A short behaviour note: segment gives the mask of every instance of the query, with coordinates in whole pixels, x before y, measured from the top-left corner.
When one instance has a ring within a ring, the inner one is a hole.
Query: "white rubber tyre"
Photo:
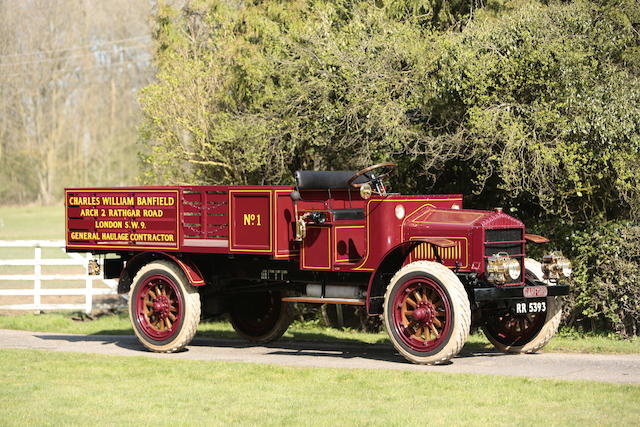
[[[532,325],[533,330],[528,333],[524,338],[518,340],[512,341],[504,331],[500,331],[495,325],[491,326],[489,323],[482,327],[485,335],[495,348],[506,353],[532,353],[536,352],[545,346],[552,338],[558,330],[562,315],[562,307],[560,297],[546,297],[546,312],[537,314],[545,317],[540,319],[534,318]],[[535,280],[544,282],[551,287],[553,283],[543,280],[543,275],[540,262],[525,257],[525,280]],[[499,323],[505,323],[507,316],[514,316],[506,313],[505,316],[499,316],[495,320]],[[524,319],[525,317],[531,321],[533,315],[517,315]]]
[[[196,332],[200,319],[200,298],[197,288],[191,285],[181,268],[172,262],[164,260],[152,262],[142,267],[135,276],[129,294],[129,313],[135,335],[145,347],[155,352],[169,353],[179,351],[191,342]]]
[[[383,317],[386,330],[396,350],[408,360],[417,364],[441,364],[450,360],[458,354],[468,338],[471,319],[470,304],[466,290],[456,275],[448,268],[438,263],[427,261],[417,261],[406,265],[395,274],[388,285],[385,296]]]

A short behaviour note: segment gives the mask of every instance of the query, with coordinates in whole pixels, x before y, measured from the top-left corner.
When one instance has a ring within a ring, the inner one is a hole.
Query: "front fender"
[[[387,285],[392,277],[402,266],[414,248],[425,242],[418,240],[408,241],[399,244],[390,249],[384,256],[380,264],[370,278],[367,291],[366,307],[368,315],[377,315],[383,313],[383,303]]]

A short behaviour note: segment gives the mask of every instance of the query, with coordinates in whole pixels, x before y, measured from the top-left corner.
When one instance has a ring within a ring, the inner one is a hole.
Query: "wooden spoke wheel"
[[[162,340],[171,336],[182,322],[184,309],[178,294],[177,286],[170,278],[158,274],[147,278],[139,291],[139,296],[136,300],[136,313],[140,326],[148,336],[152,337],[157,340]]]
[[[510,312],[505,312],[500,315],[490,318],[485,325],[485,333],[490,334],[494,341],[505,347],[520,347],[530,342],[532,338],[539,333],[545,323],[546,313],[518,314],[514,314]]]
[[[517,314],[511,311],[504,311],[486,319],[483,331],[489,340],[498,350],[509,353],[533,353],[545,346],[557,332],[561,318],[562,310],[560,300],[556,297],[547,297],[545,301],[546,305],[546,312],[523,314]],[[525,259],[525,284],[533,285],[533,280],[543,281],[542,269],[540,263],[531,259]],[[549,282],[544,282],[548,285],[553,285]]]
[[[425,364],[434,364],[446,362],[455,356],[463,346],[469,333],[470,319],[470,306],[465,289],[453,272],[438,263],[423,261],[418,261],[407,265],[396,273],[387,288],[384,305],[384,314],[385,326],[395,348],[406,358],[414,363]]]
[[[135,333],[145,347],[157,352],[174,352],[181,349],[189,343],[195,334],[200,315],[200,304],[198,290],[190,284],[181,269],[173,263],[166,261],[158,261],[146,265],[136,274],[129,296],[129,313]]]
[[[281,301],[283,293],[279,291],[262,291],[264,292],[241,293],[234,296],[232,301],[229,315],[232,326],[241,337],[256,343],[267,343],[278,339],[286,332],[293,319],[292,304]]]
[[[451,326],[450,304],[447,296],[437,282],[430,278],[424,277],[416,277],[402,284],[394,299],[394,311],[393,315],[394,327],[403,341],[414,350],[427,351],[434,349],[447,337]]]

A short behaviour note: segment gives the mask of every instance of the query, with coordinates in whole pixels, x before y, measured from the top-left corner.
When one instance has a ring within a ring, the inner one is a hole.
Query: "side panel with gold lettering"
[[[229,189],[230,226],[230,238],[229,247],[232,252],[261,253],[271,253],[273,249],[273,233],[271,225],[272,220],[272,200],[273,194],[272,190],[248,189]]]
[[[89,190],[66,190],[67,248],[92,249],[133,249],[178,250],[180,245],[179,218],[179,189],[91,189]]]

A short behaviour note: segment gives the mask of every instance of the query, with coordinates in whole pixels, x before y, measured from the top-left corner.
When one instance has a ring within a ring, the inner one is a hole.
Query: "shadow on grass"
[[[96,342],[105,345],[114,344],[120,347],[132,350],[146,350],[135,336],[127,335],[114,335],[104,334],[78,335],[56,334],[48,334],[46,335],[33,335],[36,337],[45,341],[53,340],[58,341],[65,341],[73,343],[92,342]]]
[[[503,353],[496,350],[492,345],[487,343],[473,342],[466,342],[459,356],[462,357],[463,353],[469,355],[469,356],[478,354],[482,354],[486,355],[489,354],[502,355]]]
[[[320,332],[294,331],[289,331],[286,336],[276,341],[276,345],[283,342],[314,343],[320,343],[328,345],[335,345],[336,349],[342,344],[364,348],[380,348],[386,351],[393,351],[392,345],[388,339],[384,341],[372,343],[365,342],[357,338],[337,337],[331,335],[331,332],[324,333]],[[466,357],[478,354],[491,354],[502,355],[491,344],[483,342],[466,342],[458,357]],[[241,340],[234,331],[205,331],[196,333],[196,337],[210,338],[215,339]],[[249,342],[248,347],[253,346]]]
[[[106,335],[123,336],[130,335],[134,335],[133,329],[129,328],[123,328],[121,329],[107,329],[95,332],[90,334],[91,336]]]
[[[317,342],[298,340],[283,340],[267,344],[257,345],[237,339],[202,337],[204,336],[196,336],[186,349],[181,352],[187,352],[205,348],[245,349],[259,347],[266,349],[263,356],[295,356],[349,359],[356,358],[402,364],[410,364],[403,358],[394,352],[392,347],[387,344],[369,344],[361,342]],[[112,344],[124,349],[139,352],[143,355],[150,353],[133,335],[80,335],[48,334],[46,335],[35,335],[41,340],[56,340],[76,343],[87,342],[99,343],[105,345]]]
[[[366,342],[371,340],[371,335],[364,338],[362,332],[353,332],[353,337],[348,337],[349,333],[342,330],[327,328],[326,332],[316,327],[311,330],[307,330],[294,322],[284,336],[277,341],[277,343],[289,342],[300,343],[325,343],[338,349],[343,345],[357,346],[363,348],[381,347],[387,351],[394,351],[391,344],[386,335],[379,335],[374,343]],[[216,340],[230,340],[245,343],[247,348],[254,345],[244,341],[232,330],[224,318],[219,318],[201,322],[195,337]],[[486,340],[482,341],[472,334],[460,353],[459,357],[466,357],[476,354],[500,354]],[[121,322],[113,328],[105,328],[90,335],[111,335],[115,336],[134,335],[133,330],[130,326],[128,314],[123,312],[105,314],[105,316],[114,315],[118,316]]]
[[[255,344],[240,339],[234,331],[221,331],[210,330],[200,332],[183,352],[188,352],[190,348],[194,349],[213,348],[241,349],[259,347],[267,349],[264,355],[287,356],[309,356],[338,359],[346,359],[359,358],[399,364],[411,364],[397,353],[389,342],[367,343],[360,340],[334,336],[320,332],[289,332],[289,336],[268,344]],[[38,335],[41,340],[62,340],[70,342],[98,342],[105,345],[112,344],[124,349],[145,353],[150,353],[137,339],[133,334],[132,328],[107,329],[88,335]],[[478,356],[500,356],[504,354],[496,351],[488,344],[468,341],[456,358],[464,358]]]

